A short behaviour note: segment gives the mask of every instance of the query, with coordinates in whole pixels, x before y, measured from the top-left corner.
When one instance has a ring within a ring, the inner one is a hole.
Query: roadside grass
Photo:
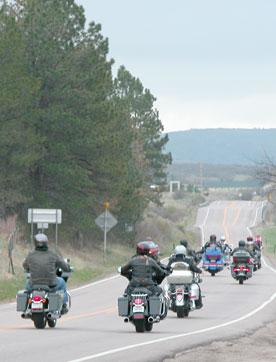
[[[257,228],[255,234],[257,235],[261,235],[262,239],[263,245],[265,248],[264,250],[268,253],[271,254],[276,255],[276,226],[266,226],[268,227],[263,227]]]
[[[195,248],[199,247],[199,232],[193,228],[198,204],[192,196],[179,200],[175,200],[171,194],[165,194],[163,201],[165,205],[161,208],[154,205],[150,205],[145,212],[144,219],[137,228],[138,234],[136,242],[143,240],[149,235],[159,245],[160,251],[160,259],[170,255],[173,251],[173,247],[184,237],[188,239],[189,245]],[[74,269],[74,272],[68,282],[68,287],[70,288],[90,282],[105,275],[115,273],[118,267],[125,264],[135,252],[134,245],[117,244],[107,245],[107,250],[106,261],[103,260],[103,255],[102,244],[81,250],[77,250],[70,246],[61,246],[58,251],[62,257],[71,259],[70,264]],[[7,235],[0,235],[0,301],[14,299],[18,290],[24,289],[25,279],[22,263],[30,249],[30,245],[26,245],[25,241],[21,240],[16,240],[13,252],[13,260],[15,271],[15,276],[9,272],[9,263],[8,254]],[[50,243],[49,247],[54,248],[54,244]]]

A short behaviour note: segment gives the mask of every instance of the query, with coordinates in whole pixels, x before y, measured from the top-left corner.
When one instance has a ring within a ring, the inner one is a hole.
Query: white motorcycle
[[[182,261],[180,262],[176,262],[171,265],[173,271],[167,278],[168,283],[164,289],[169,299],[169,309],[177,313],[177,317],[180,318],[187,317],[189,313],[197,308],[196,302],[199,301],[200,296],[200,292],[198,284],[201,280],[198,274],[191,271],[188,264]]]

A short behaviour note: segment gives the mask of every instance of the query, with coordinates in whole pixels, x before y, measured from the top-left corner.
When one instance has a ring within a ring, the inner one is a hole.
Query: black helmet
[[[34,238],[35,240],[35,245],[38,246],[46,246],[48,243],[48,239],[46,235],[42,233],[38,233],[40,234],[36,234]]]
[[[137,254],[144,255],[148,255],[150,251],[150,246],[148,242],[147,241],[144,241],[137,243],[137,248],[136,246]]]
[[[248,236],[247,239],[247,241],[253,241],[253,237],[252,236]]]
[[[183,238],[180,242],[180,244],[187,248],[188,244],[188,240],[184,238],[184,240]]]
[[[211,234],[210,237],[210,241],[216,241],[216,235],[215,234]]]
[[[244,240],[240,240],[239,243],[239,247],[245,247],[246,244]]]

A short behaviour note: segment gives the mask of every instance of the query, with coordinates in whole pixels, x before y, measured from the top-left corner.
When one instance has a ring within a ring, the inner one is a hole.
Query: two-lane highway
[[[97,360],[98,361],[159,361],[179,351],[220,338],[225,339],[246,333],[257,328],[276,315],[276,275],[274,270],[264,264],[263,268],[253,274],[253,278],[240,285],[232,278],[227,268],[213,278],[205,272],[201,286],[205,304],[202,309],[191,313],[189,317],[184,319],[178,319],[174,313],[170,312],[165,320],[155,324],[151,333],[136,334],[133,325],[123,323],[123,319],[117,316],[117,297],[124,289],[127,284],[127,279],[117,275],[72,291],[73,306],[69,314],[59,320],[55,329],[36,330],[30,321],[20,319],[20,313],[16,313],[14,304],[0,306],[1,362],[50,361],[56,362]],[[219,237],[224,234],[230,243],[236,245],[240,239],[246,239],[250,232],[249,228],[261,221],[262,202],[234,201],[219,201],[199,209],[195,225],[201,228],[203,240],[207,240],[210,234],[214,233]]]

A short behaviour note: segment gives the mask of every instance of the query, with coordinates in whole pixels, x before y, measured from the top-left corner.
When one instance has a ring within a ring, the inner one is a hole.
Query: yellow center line
[[[83,318],[97,315],[104,314],[112,313],[117,311],[117,305],[116,307],[112,307],[112,308],[89,313],[76,315],[71,317],[63,317],[62,319],[58,320],[58,323],[63,323],[71,320]],[[34,323],[27,323],[29,324],[13,326],[2,328],[0,328],[0,331],[6,331],[19,329],[28,328],[34,325],[32,324]]]
[[[239,208],[236,216],[232,224],[233,227],[237,222],[237,221],[239,218],[241,212],[241,208]]]
[[[229,208],[233,207],[236,203],[236,201],[232,201],[232,203],[228,206],[224,208],[224,215],[223,219],[222,226],[223,227],[227,242],[230,243],[230,240],[228,231],[226,226],[225,225],[227,217],[227,212],[228,208]]]

